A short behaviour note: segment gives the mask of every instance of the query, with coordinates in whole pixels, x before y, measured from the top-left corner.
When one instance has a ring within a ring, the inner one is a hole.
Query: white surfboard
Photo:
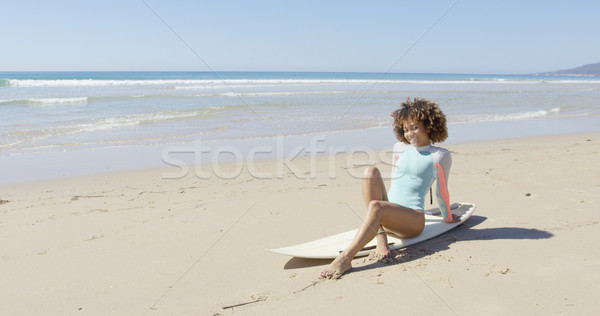
[[[465,203],[456,203],[451,206],[452,213],[461,216],[461,221],[457,223],[444,223],[440,213],[439,209],[426,210],[425,220],[426,222],[424,230],[419,236],[412,238],[398,238],[391,234],[388,234],[388,243],[391,250],[403,248],[432,238],[444,233],[465,222],[471,216],[475,209],[475,204]],[[275,249],[267,249],[268,251],[280,254],[302,258],[319,259],[333,259],[351,243],[358,229],[349,231],[320,239],[292,246]],[[376,240],[374,239],[361,250],[357,253],[356,257],[367,256],[376,246]]]

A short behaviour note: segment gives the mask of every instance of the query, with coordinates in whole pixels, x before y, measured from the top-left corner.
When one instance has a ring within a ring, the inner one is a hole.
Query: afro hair
[[[434,143],[438,143],[444,141],[448,136],[445,114],[442,112],[437,103],[425,99],[415,98],[412,102],[409,97],[407,101],[400,104],[401,108],[395,111],[391,115],[393,118],[393,129],[397,139],[402,142],[409,144],[409,142],[404,136],[404,131],[403,126],[405,122],[414,121],[422,121],[426,129],[429,129],[429,138]]]

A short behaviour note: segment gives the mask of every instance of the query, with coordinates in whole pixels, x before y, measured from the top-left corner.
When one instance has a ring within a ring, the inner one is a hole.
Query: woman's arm
[[[434,164],[434,168],[435,167],[438,174],[438,178],[436,182],[436,195],[438,203],[439,208],[441,212],[445,222],[449,223],[453,221],[452,215],[450,209],[449,193],[447,189],[446,178],[445,173],[443,167],[439,164]]]
[[[445,222],[449,223],[456,222],[451,212],[450,207],[450,201],[448,189],[448,183],[449,173],[452,162],[450,154],[446,149],[440,149],[439,163],[434,162],[434,166],[437,172],[436,191],[436,196],[438,201],[438,205],[443,217]]]

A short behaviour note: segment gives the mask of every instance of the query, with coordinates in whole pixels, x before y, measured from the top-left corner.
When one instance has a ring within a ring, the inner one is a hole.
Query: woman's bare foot
[[[391,256],[391,252],[388,245],[387,240],[387,236],[384,234],[378,234],[376,238],[377,242],[376,248],[374,252],[373,257],[375,260],[380,260],[384,259],[392,257]]]
[[[338,279],[346,272],[352,268],[351,262],[351,258],[348,258],[343,252],[331,263],[327,269],[321,272],[321,278],[334,279]]]

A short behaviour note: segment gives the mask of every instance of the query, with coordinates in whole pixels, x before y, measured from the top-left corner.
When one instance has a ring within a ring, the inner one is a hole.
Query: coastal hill
[[[533,75],[550,76],[600,76],[600,63],[596,63],[594,64],[589,64],[574,68],[571,69],[552,71],[553,72],[537,73]]]

